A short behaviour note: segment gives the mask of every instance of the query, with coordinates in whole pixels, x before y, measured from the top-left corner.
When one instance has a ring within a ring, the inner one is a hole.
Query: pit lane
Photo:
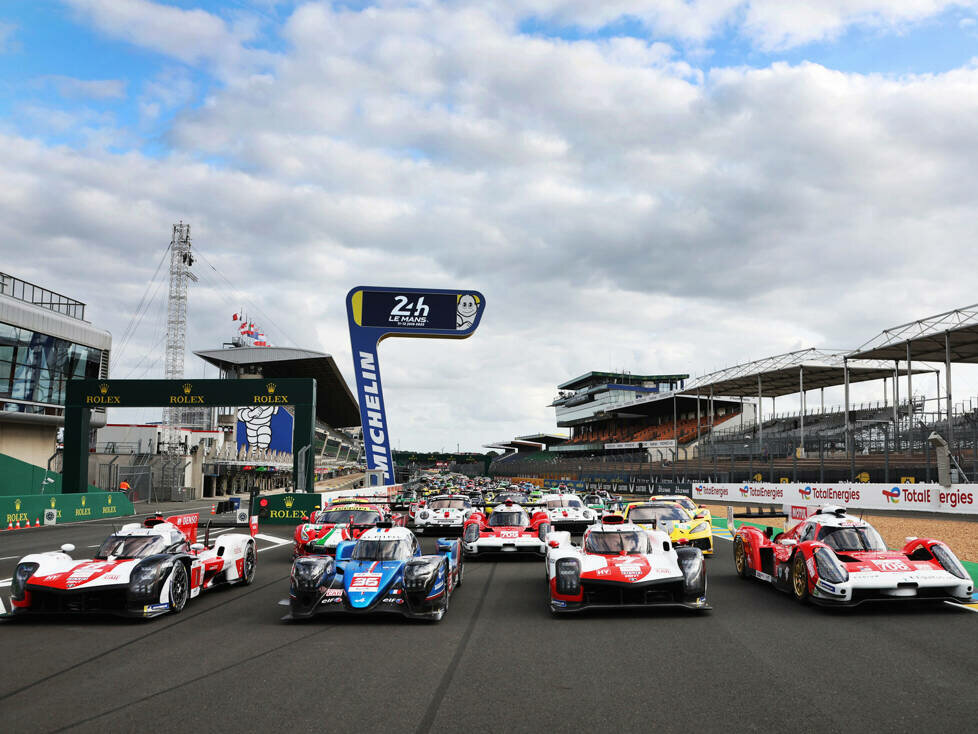
[[[68,618],[4,622],[0,714],[4,730],[106,732],[175,728],[220,732],[268,730],[363,731],[763,731],[788,728],[823,731],[916,731],[965,726],[972,720],[978,662],[974,613],[946,606],[890,605],[835,611],[802,606],[767,586],[735,577],[729,543],[718,539],[716,558],[709,560],[711,614],[699,615],[678,611],[598,612],[554,619],[546,609],[541,560],[505,557],[467,562],[465,578],[441,624],[411,623],[395,616],[327,617],[296,625],[279,621],[286,610],[276,603],[287,595],[291,548],[271,539],[289,537],[288,527],[263,527],[256,584],[212,592],[192,601],[183,613],[146,622],[109,618]],[[29,550],[50,549],[51,541],[96,544],[107,530],[94,525],[0,538],[0,557],[18,554],[11,544],[35,544]],[[434,551],[434,537],[422,540],[426,551]]]

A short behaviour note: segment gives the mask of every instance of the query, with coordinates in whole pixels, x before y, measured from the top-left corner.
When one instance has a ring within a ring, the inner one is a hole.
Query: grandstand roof
[[[577,389],[585,386],[596,380],[605,379],[609,380],[618,379],[626,379],[633,383],[652,382],[668,382],[688,379],[689,375],[684,374],[668,375],[641,375],[623,372],[612,372],[592,371],[558,385],[558,389]]]
[[[978,304],[954,310],[887,329],[851,353],[849,357],[906,361],[908,343],[912,360],[944,362],[946,355],[945,334],[950,344],[950,361],[961,363],[978,363]]]
[[[360,426],[360,414],[358,405],[332,357],[327,354],[301,349],[278,347],[236,347],[193,352],[200,358],[226,372],[253,369],[266,378],[301,377],[313,377],[316,381],[316,417],[332,427]]]
[[[548,446],[562,443],[568,441],[568,436],[563,434],[538,433],[524,436],[517,436],[515,440],[531,441],[531,442],[543,444]]]
[[[758,377],[762,386],[762,393],[766,398],[799,393],[799,377],[802,370],[805,390],[842,385],[845,381],[843,360],[849,352],[812,349],[807,349],[774,356],[734,366],[697,378],[687,385],[683,393],[704,395],[712,390],[713,394],[739,397],[758,396]],[[849,358],[848,363],[849,379],[851,383],[884,379],[894,375],[893,362]],[[933,370],[913,369],[914,374],[931,372]],[[906,375],[906,368],[901,368],[899,375]]]
[[[509,443],[511,442],[497,442],[483,445],[483,448],[493,449],[507,451],[514,451],[517,449]]]

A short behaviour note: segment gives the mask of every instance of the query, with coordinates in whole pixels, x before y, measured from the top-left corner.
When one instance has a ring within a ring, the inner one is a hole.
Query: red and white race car
[[[309,555],[326,555],[335,556],[337,544],[344,540],[356,540],[365,532],[383,522],[389,522],[396,526],[402,526],[406,523],[404,515],[392,513],[387,506],[376,502],[354,501],[334,503],[311,514],[310,521],[297,526],[294,532],[294,545],[293,558]]]
[[[256,568],[256,549],[253,537],[257,531],[257,518],[229,524],[233,527],[250,527],[250,534],[226,533],[209,542],[210,525],[228,527],[228,523],[209,523],[203,544],[196,541],[199,517],[197,513],[164,518],[158,514],[141,523],[128,523],[104,541],[92,560],[80,561],[69,556],[75,547],[66,543],[59,551],[31,554],[22,558],[15,569],[11,585],[12,612],[14,616],[50,613],[106,613],[140,617],[152,617],[168,612],[179,613],[191,598],[221,584],[252,584]]]
[[[669,535],[660,530],[648,529],[626,521],[621,515],[607,515],[586,529],[581,546],[573,545],[569,531],[558,531],[549,535],[546,561],[549,605],[554,614],[578,611],[587,608],[602,608],[670,606],[699,610],[712,609],[706,599],[707,573],[702,551],[689,545],[673,545]]]
[[[798,600],[833,606],[854,606],[867,601],[921,599],[970,602],[974,584],[970,576],[947,545],[937,540],[911,537],[900,551],[889,551],[879,533],[867,522],[847,514],[844,508],[826,505],[786,532],[776,534],[769,528],[766,532],[754,526],[743,526],[735,531],[733,547],[735,566],[740,577],[755,577],[793,595]]]
[[[530,516],[525,509],[511,500],[496,506],[488,518],[482,512],[472,512],[464,526],[462,536],[462,546],[465,556],[476,556],[481,554],[519,552],[544,555],[546,551],[546,542],[551,526],[547,512],[540,510]]]

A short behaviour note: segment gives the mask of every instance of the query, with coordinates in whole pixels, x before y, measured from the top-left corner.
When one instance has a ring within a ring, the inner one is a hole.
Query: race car
[[[204,591],[226,584],[251,585],[256,571],[256,549],[253,537],[257,531],[257,518],[229,522],[213,521],[208,523],[203,544],[197,542],[198,513],[163,518],[160,514],[146,518],[143,523],[127,523],[105,540],[90,560],[76,560],[69,555],[75,548],[70,544],[62,545],[60,551],[36,553],[23,557],[16,567],[11,582],[12,615],[16,616],[52,613],[103,613],[146,618],[182,611],[188,601]],[[250,533],[225,533],[210,541],[211,526],[250,528]]]
[[[706,555],[712,555],[714,549],[711,522],[695,518],[677,502],[669,501],[630,502],[625,508],[624,515],[627,521],[632,522],[648,529],[657,529],[666,531],[674,543],[686,543],[698,548]]]
[[[335,559],[328,556],[308,556],[295,559],[292,568],[289,600],[290,614],[283,619],[298,620],[326,613],[363,613],[378,612],[399,613],[409,618],[439,621],[448,609],[452,593],[463,581],[464,569],[459,540],[440,538],[437,542],[438,555],[422,555],[419,540],[409,529],[383,524],[367,531],[357,541],[342,541],[338,547]]]
[[[482,513],[476,512],[471,515],[464,526],[462,538],[463,550],[466,556],[475,556],[493,553],[532,553],[544,556],[546,549],[545,543],[551,527],[548,515],[545,511],[537,511],[531,517],[524,508],[510,499],[494,508],[492,514],[487,517]]]
[[[391,502],[391,509],[406,509],[413,503],[417,501],[417,492],[413,489],[403,489],[397,493]]]
[[[695,518],[704,520],[712,525],[712,517],[709,508],[697,505],[692,499],[684,495],[654,495],[649,498],[650,501],[658,501],[675,502],[679,504]]]
[[[394,525],[404,525],[406,521],[404,516],[388,512],[383,505],[358,501],[332,504],[323,509],[312,513],[309,522],[298,525],[294,532],[293,558],[308,555],[335,555],[337,545],[342,541],[356,539],[367,530],[382,522],[389,522]]]
[[[525,506],[530,502],[528,495],[522,492],[506,490],[500,491],[491,496],[487,496],[485,500],[484,512],[487,516],[491,515],[495,508],[509,501],[516,505]]]
[[[598,515],[594,510],[587,508],[578,496],[573,494],[561,493],[563,494],[544,494],[537,502],[546,509],[552,526],[556,529],[567,529],[581,533],[585,528],[597,520]]]
[[[824,606],[853,606],[869,601],[925,599],[970,602],[974,585],[972,579],[948,546],[937,540],[925,538],[910,538],[900,551],[889,551],[879,533],[867,522],[846,513],[844,507],[824,506],[788,531],[774,535],[773,529],[762,530],[753,526],[742,526],[734,534],[733,552],[736,571],[742,578],[755,577],[791,594],[800,602],[810,601]]]
[[[452,530],[461,531],[465,521],[473,511],[469,495],[459,494],[445,494],[431,498],[423,508],[419,508],[414,518],[414,527],[416,532],[423,534],[429,529],[440,530]]]
[[[608,515],[586,529],[581,547],[572,544],[570,533],[561,530],[548,536],[546,557],[549,606],[554,615],[590,608],[676,606],[699,610],[712,609],[706,600],[707,578],[706,567],[702,553],[698,548],[674,545],[667,534],[660,530],[648,530],[627,521],[620,515]]]

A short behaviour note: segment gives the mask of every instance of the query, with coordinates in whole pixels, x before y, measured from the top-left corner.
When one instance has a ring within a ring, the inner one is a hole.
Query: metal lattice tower
[[[167,307],[167,328],[164,371],[165,379],[182,379],[184,375],[184,366],[187,324],[188,282],[198,280],[189,270],[194,261],[191,251],[190,225],[181,222],[173,226],[170,250],[171,256],[169,275],[169,289]],[[164,426],[164,442],[167,452],[174,453],[178,451],[178,429],[184,421],[184,408],[164,408],[163,422]]]

